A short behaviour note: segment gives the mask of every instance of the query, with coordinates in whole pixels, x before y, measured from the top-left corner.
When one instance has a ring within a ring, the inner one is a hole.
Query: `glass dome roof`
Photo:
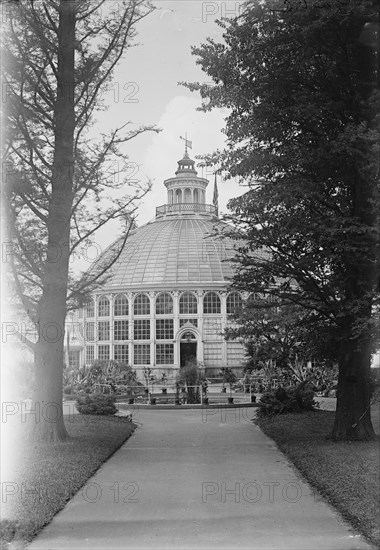
[[[179,161],[175,177],[164,181],[168,194],[167,204],[157,207],[155,219],[130,234],[117,260],[107,273],[107,280],[102,286],[104,290],[130,290],[186,288],[195,287],[201,288],[226,287],[233,275],[233,268],[230,260],[235,254],[235,241],[226,235],[232,228],[218,219],[217,196],[213,205],[206,205],[205,200],[205,191],[209,180],[197,176],[193,161],[186,151],[190,142],[186,140],[185,154]],[[114,242],[95,264],[101,269],[102,259],[106,260],[121,240]],[[217,191],[215,181],[214,196]]]
[[[228,225],[214,218],[194,214],[190,217],[182,217],[157,219],[137,229],[130,235],[118,260],[110,270],[110,276],[103,288],[109,290],[120,287],[134,289],[153,287],[169,288],[184,285],[199,286],[220,283],[216,286],[224,286],[233,275],[233,269],[228,259],[234,256],[234,241],[225,235],[226,231],[231,229]]]

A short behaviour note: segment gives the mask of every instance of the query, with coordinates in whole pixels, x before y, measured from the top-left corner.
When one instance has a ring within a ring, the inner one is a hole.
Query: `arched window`
[[[241,295],[237,292],[231,292],[227,297],[226,305],[227,313],[228,314],[232,314],[236,312],[238,310],[242,308],[243,301]]]
[[[134,315],[149,315],[150,313],[150,301],[149,297],[145,294],[140,294],[135,297],[134,304]]]
[[[221,313],[221,304],[220,299],[217,293],[213,292],[209,292],[204,296],[203,303],[203,312],[206,314],[216,314]]]
[[[198,189],[194,189],[194,203],[198,203],[200,202],[199,199],[199,193]]]
[[[158,315],[169,314],[173,314],[173,301],[172,296],[168,293],[163,293],[159,295],[158,295],[156,299],[156,314]]]
[[[110,312],[110,304],[109,300],[107,296],[101,296],[98,301],[98,316],[101,317],[109,316]]]
[[[191,190],[188,188],[186,188],[184,194],[184,202],[187,203],[191,203]]]
[[[179,303],[179,310],[180,314],[197,314],[197,299],[195,295],[190,292],[186,292],[181,295]]]
[[[127,316],[129,312],[128,301],[127,297],[125,295],[121,294],[117,296],[116,296],[114,300],[114,315],[117,316]]]

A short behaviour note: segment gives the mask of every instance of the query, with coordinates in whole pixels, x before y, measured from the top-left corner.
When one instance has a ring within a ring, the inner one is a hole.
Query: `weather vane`
[[[192,141],[188,140],[187,137],[187,131],[185,134],[185,137],[180,136],[180,140],[181,139],[185,141],[185,153],[186,155],[188,151],[187,150],[188,148],[192,149]]]

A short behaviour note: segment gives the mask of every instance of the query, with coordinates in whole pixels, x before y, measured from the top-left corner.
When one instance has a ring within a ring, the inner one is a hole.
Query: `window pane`
[[[134,339],[137,340],[143,340],[150,339],[150,320],[146,319],[142,319],[140,320],[135,320],[134,323]]]
[[[114,303],[114,315],[117,316],[125,316],[129,314],[128,300],[125,295],[119,295],[115,298]]]
[[[157,319],[156,322],[156,339],[173,339],[174,337],[174,323],[173,319]]]
[[[156,347],[156,364],[162,365],[165,364],[173,364],[174,362],[174,345],[172,344],[157,344]]]
[[[114,340],[121,341],[130,339],[129,338],[129,324],[128,320],[115,320],[114,323]]]
[[[92,318],[93,316],[94,318],[94,302],[92,301],[86,304],[84,309],[86,317]]]
[[[134,364],[137,365],[149,365],[150,363],[150,345],[148,344],[135,344],[134,347]]]
[[[94,361],[95,356],[94,351],[94,346],[92,345],[88,346],[86,346],[86,363],[87,365],[91,365]]]
[[[197,299],[195,295],[189,292],[186,292],[181,295],[179,305],[181,315],[182,314],[197,314]]]
[[[85,325],[85,337],[87,341],[91,342],[95,341],[95,323],[93,322],[86,322]]]
[[[98,359],[101,360],[109,360],[110,358],[110,349],[109,345],[99,345],[98,348]]]
[[[98,340],[100,341],[109,340],[110,338],[110,326],[109,321],[99,321],[98,324]]]
[[[227,298],[226,306],[227,310],[227,314],[232,314],[236,312],[238,310],[242,308],[242,299],[241,295],[237,292],[233,292],[228,295]]]
[[[203,303],[203,307],[204,313],[208,314],[211,313],[220,313],[221,311],[221,304],[219,296],[214,292],[208,292],[204,297]]]
[[[79,367],[79,351],[69,351],[69,367],[71,368],[78,369]]]
[[[109,316],[110,312],[110,306],[109,299],[105,296],[103,296],[99,298],[98,305],[98,316],[102,317],[107,316]]]
[[[129,346],[126,344],[116,344],[114,347],[114,360],[118,361],[119,362],[128,363],[129,361]]]
[[[137,315],[149,315],[150,313],[150,301],[148,296],[144,294],[139,294],[141,295],[136,296],[134,302],[134,314]]]
[[[158,296],[156,300],[156,313],[157,315],[166,314],[172,314],[173,312],[173,300],[170,294],[166,293],[163,293]]]

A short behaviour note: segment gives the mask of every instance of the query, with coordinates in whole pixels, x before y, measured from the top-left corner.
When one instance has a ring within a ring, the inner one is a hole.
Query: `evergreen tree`
[[[205,158],[211,164],[218,163],[228,176],[240,178],[250,185],[249,191],[231,202],[232,220],[247,242],[240,248],[234,285],[243,290],[270,293],[282,305],[297,304],[314,313],[316,323],[328,325],[337,348],[339,368],[337,408],[332,436],[335,440],[367,440],[374,437],[370,414],[370,361],[375,347],[376,321],[374,313],[378,297],[379,253],[378,213],[379,133],[378,10],[373,0],[329,3],[309,0],[302,3],[289,0],[287,2],[247,3],[242,14],[234,20],[219,22],[224,30],[224,43],[208,39],[207,43],[193,49],[197,62],[213,81],[214,85],[197,83],[185,84],[192,90],[198,90],[203,98],[202,109],[227,108],[226,129],[227,147]]]

